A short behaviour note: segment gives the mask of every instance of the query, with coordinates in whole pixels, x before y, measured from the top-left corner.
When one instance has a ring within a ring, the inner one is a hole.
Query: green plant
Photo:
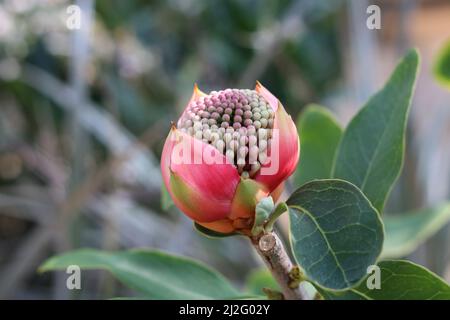
[[[401,61],[384,87],[368,101],[345,129],[341,128],[330,113],[321,107],[313,105],[308,107],[298,122],[302,159],[294,176],[295,185],[301,185],[286,201],[275,205],[271,195],[278,185],[290,175],[290,168],[274,183],[265,179],[265,185],[246,176],[237,179],[235,189],[242,185],[243,190],[238,192],[238,208],[246,208],[224,224],[215,222],[230,218],[229,208],[235,208],[233,197],[226,196],[221,215],[214,216],[213,203],[206,206],[210,215],[202,215],[201,202],[189,208],[189,199],[179,199],[193,190],[185,186],[178,188],[177,184],[168,180],[168,185],[177,205],[196,221],[198,229],[210,236],[227,236],[239,234],[249,238],[255,249],[266,263],[270,272],[259,271],[258,275],[250,277],[249,292],[239,292],[219,274],[198,262],[156,251],[142,250],[110,253],[91,250],[79,250],[51,258],[41,266],[40,271],[58,270],[74,264],[86,269],[107,269],[126,285],[137,290],[143,298],[209,299],[262,297],[262,287],[269,298],[308,299],[450,299],[450,285],[428,270],[405,260],[380,260],[383,250],[390,256],[409,250],[412,244],[406,249],[394,251],[390,248],[418,240],[410,235],[425,227],[429,233],[437,219],[448,216],[448,205],[437,208],[430,216],[422,215],[418,218],[408,217],[399,222],[394,217],[383,219],[382,214],[385,202],[401,170],[404,156],[406,124],[419,63],[418,53],[413,49]],[[295,259],[293,263],[273,228],[275,220],[286,211],[290,215],[290,246]],[[191,196],[200,201],[209,201],[205,195],[213,196],[217,202],[225,197],[216,190],[198,188]],[[292,164],[293,139],[285,156],[287,166]],[[222,173],[226,177],[220,181],[224,190],[231,186],[224,185],[233,172]],[[389,246],[383,248],[386,229]],[[208,168],[214,174],[222,168]],[[266,100],[277,99],[271,95],[266,95]],[[161,166],[170,166],[170,162],[163,162]],[[233,220],[244,219],[242,225]]]
[[[448,40],[441,49],[436,58],[434,63],[433,70],[435,76],[439,83],[441,83],[445,88],[450,88],[450,40]]]

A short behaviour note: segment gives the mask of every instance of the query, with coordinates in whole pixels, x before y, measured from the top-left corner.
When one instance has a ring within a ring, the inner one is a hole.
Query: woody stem
[[[253,246],[260,256],[280,286],[284,299],[289,300],[309,300],[308,295],[303,288],[299,285],[300,281],[293,276],[294,272],[294,266],[283,245],[279,237],[273,232],[263,233],[261,235],[250,238]]]

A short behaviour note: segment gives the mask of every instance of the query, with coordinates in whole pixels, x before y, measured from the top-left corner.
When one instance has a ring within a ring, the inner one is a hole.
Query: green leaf
[[[378,93],[374,95],[351,121],[344,133],[337,152],[332,177],[346,180],[358,186],[371,201],[378,211],[382,212],[386,198],[389,193],[401,170],[404,157],[406,123],[418,68],[419,58],[417,51],[411,50],[399,64],[386,85]]]
[[[271,232],[277,219],[284,213],[288,211],[288,208],[286,204],[287,203],[281,202],[279,203],[278,203],[274,210],[271,213],[266,223],[264,228],[266,232]]]
[[[386,236],[382,256],[386,258],[394,258],[406,256],[414,251],[419,245],[425,241],[445,225],[450,219],[450,203],[446,203],[435,207],[421,210],[416,212],[384,216],[383,220],[385,225]]]
[[[262,290],[264,288],[268,288],[276,291],[280,291],[280,287],[269,271],[266,268],[254,270],[250,273],[246,280],[246,287],[247,291],[251,294],[260,295],[264,294]]]
[[[272,197],[269,196],[262,199],[260,201],[256,206],[255,211],[255,219],[254,224],[251,231],[252,235],[257,235],[263,231],[264,229],[264,225],[271,213],[274,208],[274,203]]]
[[[291,242],[294,255],[298,263],[303,269],[307,279],[325,288],[341,290],[354,286],[365,276],[367,267],[375,263],[382,249],[383,237],[383,226],[378,213],[361,191],[351,183],[340,180],[315,180],[304,185],[295,191],[287,201],[289,207],[290,219]]]
[[[450,299],[450,288],[449,284],[435,274],[423,267],[409,261],[399,260],[389,260],[378,263],[381,272],[380,279],[380,289],[367,289],[366,279],[358,286],[345,292],[339,293],[319,289],[324,298],[334,300],[352,300],[356,299],[371,300],[446,300]]]
[[[301,160],[294,175],[294,182],[297,187],[303,184],[312,180],[330,178],[333,161],[336,150],[342,134],[342,129],[332,115],[326,108],[313,104],[307,106],[305,110],[299,117],[297,121],[297,126],[299,133],[301,145]]]
[[[450,39],[443,47],[439,52],[436,58],[433,68],[433,72],[437,80],[443,85],[450,89]]]
[[[77,265],[82,269],[100,269],[109,271],[124,284],[148,297],[156,299],[216,299],[235,298],[241,296],[227,281],[223,276],[206,266],[194,260],[167,254],[162,252],[150,250],[136,250],[113,252],[107,252],[91,249],[83,249],[50,258],[39,268],[40,272],[55,270],[64,270],[70,265]]]
[[[320,293],[325,300],[370,300],[370,299],[354,289],[352,289],[345,291],[332,291],[317,287],[318,292]],[[364,281],[361,283],[365,283]]]

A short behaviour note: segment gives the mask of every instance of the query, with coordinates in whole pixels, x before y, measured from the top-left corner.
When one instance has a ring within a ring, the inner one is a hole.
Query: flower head
[[[184,213],[201,225],[212,230],[224,233],[241,232],[247,235],[253,224],[256,204],[260,199],[269,195],[277,197],[282,189],[283,183],[294,171],[299,158],[299,141],[295,125],[277,98],[258,82],[255,90],[243,89],[229,89],[218,91],[213,91],[208,95],[202,92],[195,85],[193,95],[176,126],[172,127],[164,147],[161,162],[161,167],[165,184],[175,203]]]

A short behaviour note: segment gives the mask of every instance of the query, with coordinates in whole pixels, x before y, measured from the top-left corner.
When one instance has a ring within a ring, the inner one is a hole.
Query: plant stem
[[[254,247],[263,260],[275,279],[279,284],[284,297],[287,300],[309,300],[308,294],[300,287],[298,279],[293,278],[294,271],[294,266],[283,245],[279,237],[273,232],[263,233],[261,235],[250,238]]]

